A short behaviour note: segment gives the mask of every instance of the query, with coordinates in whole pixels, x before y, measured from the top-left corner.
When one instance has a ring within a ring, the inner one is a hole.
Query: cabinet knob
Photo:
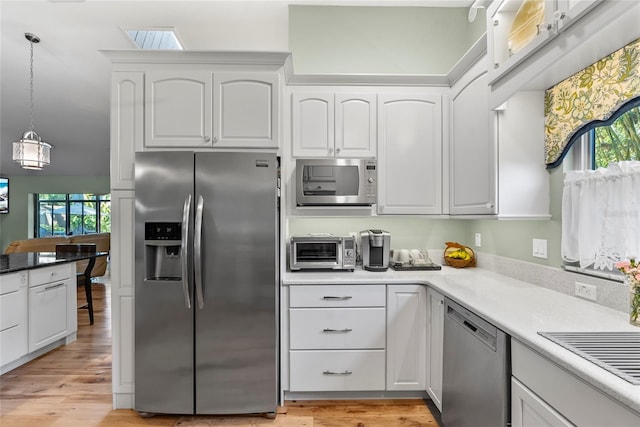
[[[212,139],[208,136],[205,136],[204,139],[205,142],[210,142],[211,140]]]
[[[331,154],[333,153],[333,148],[328,148],[328,153]]]
[[[338,155],[340,152],[340,148],[336,148],[336,150],[335,150]]]
[[[566,13],[567,12],[558,10],[553,13],[553,18],[556,20],[564,20],[566,16]]]
[[[490,202],[486,203],[486,208],[489,209],[493,208],[494,206],[494,204]]]

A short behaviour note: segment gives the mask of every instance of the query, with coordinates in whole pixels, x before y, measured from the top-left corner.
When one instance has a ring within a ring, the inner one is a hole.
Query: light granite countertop
[[[286,272],[283,276],[283,285],[346,284],[387,284],[416,283],[428,285],[471,310],[515,338],[613,398],[640,414],[640,386],[631,384],[604,369],[539,335],[538,332],[621,331],[640,332],[640,329],[629,324],[627,314],[607,307],[479,268],[456,269],[444,265],[440,271],[395,271],[390,269],[385,272],[371,272],[358,269],[353,272]]]

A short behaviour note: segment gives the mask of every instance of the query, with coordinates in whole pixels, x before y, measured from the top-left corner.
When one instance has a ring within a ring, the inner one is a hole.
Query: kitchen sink
[[[640,332],[537,332],[542,336],[584,358],[634,385],[640,385]]]

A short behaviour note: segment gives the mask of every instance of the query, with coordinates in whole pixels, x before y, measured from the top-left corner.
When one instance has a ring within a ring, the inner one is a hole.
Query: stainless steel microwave
[[[356,246],[354,237],[346,236],[319,235],[319,236],[309,235],[311,236],[299,236],[291,237],[289,246],[290,256],[289,268],[293,271],[304,270],[354,270],[356,262]]]
[[[342,205],[363,206],[375,204],[377,200],[377,165],[375,159],[367,158],[356,159],[337,158],[333,159],[296,159],[296,205],[301,206],[321,206]]]

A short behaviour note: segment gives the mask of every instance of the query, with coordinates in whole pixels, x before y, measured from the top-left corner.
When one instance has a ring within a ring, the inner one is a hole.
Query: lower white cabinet
[[[388,285],[387,290],[387,379],[386,390],[425,390],[426,336],[426,288],[421,285]]]
[[[426,370],[426,390],[437,408],[442,412],[443,360],[444,310],[444,296],[432,288],[427,288],[427,347]]]
[[[28,350],[28,345],[27,338],[28,334],[27,315],[27,272],[17,272],[17,273],[2,275],[0,282],[0,367],[18,359],[26,354]]]
[[[29,302],[28,306],[29,328],[29,353],[37,350],[68,335],[77,330],[75,267],[74,262],[58,266],[31,270],[29,274]]]
[[[573,425],[561,415],[537,396],[520,382],[512,376],[511,381],[511,401],[512,427],[569,427]]]

